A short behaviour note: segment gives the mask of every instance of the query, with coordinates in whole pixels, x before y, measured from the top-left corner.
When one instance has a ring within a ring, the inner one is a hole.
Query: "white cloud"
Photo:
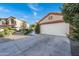
[[[43,9],[41,8],[40,7],[38,3],[29,3],[28,6],[32,11],[35,18],[37,16],[37,12],[41,11]]]
[[[10,12],[10,10],[3,7],[0,7],[0,11],[3,12]]]
[[[34,11],[39,11],[41,9],[37,8],[40,6],[38,4],[34,4],[30,3],[29,5],[28,3],[29,8],[30,8]]]
[[[37,12],[35,12],[33,13],[35,17],[37,16]]]

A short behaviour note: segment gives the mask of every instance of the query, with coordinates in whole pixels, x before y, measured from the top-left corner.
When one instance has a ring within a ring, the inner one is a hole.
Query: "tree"
[[[40,33],[40,26],[37,22],[35,29],[35,33],[38,34]]]
[[[35,30],[36,24],[32,24],[30,27],[31,27],[31,29]]]
[[[65,4],[64,4],[62,8],[62,12],[64,17],[63,17],[65,22],[70,24],[70,31],[73,30],[70,34],[70,37],[71,35],[73,39],[79,39],[79,4],[77,2],[76,4],[72,3],[71,4],[67,3]]]

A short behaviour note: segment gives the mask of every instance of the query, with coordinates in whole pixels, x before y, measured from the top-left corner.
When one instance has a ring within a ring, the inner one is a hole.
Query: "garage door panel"
[[[45,24],[40,26],[41,32],[40,30],[41,34],[45,34],[56,35],[66,35],[69,31],[69,25],[65,23],[58,23],[54,24]]]

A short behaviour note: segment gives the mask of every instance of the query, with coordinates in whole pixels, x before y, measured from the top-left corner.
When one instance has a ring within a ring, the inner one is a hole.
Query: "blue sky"
[[[26,21],[30,24],[31,24],[41,19],[50,12],[61,12],[61,11],[60,7],[64,4],[60,3],[0,3],[0,18],[6,17],[13,16],[21,20],[25,20]]]

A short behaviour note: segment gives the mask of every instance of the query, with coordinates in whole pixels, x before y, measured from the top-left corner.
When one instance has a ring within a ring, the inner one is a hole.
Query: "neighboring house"
[[[64,22],[63,17],[64,16],[60,13],[52,13],[54,12],[50,13],[47,15],[37,23],[41,24],[40,25],[40,34],[47,34],[52,35],[56,35],[67,36],[65,35],[69,34],[69,24]]]
[[[15,19],[16,24],[15,27],[18,31],[19,30],[21,29],[22,21],[17,19]]]
[[[22,28],[22,25],[23,21],[21,20],[15,19],[17,18],[10,16],[12,17],[4,18],[0,18],[0,27],[6,27],[7,26],[15,28],[18,30]],[[28,24],[26,22],[26,28],[28,28]]]
[[[15,19],[14,21],[15,18],[11,16],[12,17],[6,18],[0,18],[0,27],[10,26],[14,27],[16,24]]]
[[[22,23],[21,28],[25,29],[29,29],[29,25],[26,21],[22,20]]]

